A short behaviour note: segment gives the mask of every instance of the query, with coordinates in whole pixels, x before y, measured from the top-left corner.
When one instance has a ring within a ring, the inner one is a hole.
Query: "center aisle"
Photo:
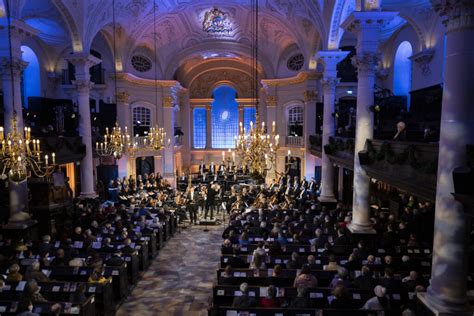
[[[139,315],[141,316],[152,315],[207,315],[208,299],[212,294],[212,287],[220,257],[220,245],[222,241],[223,226],[209,226],[209,232],[203,232],[204,226],[193,226],[186,229],[182,229],[180,233],[175,234],[160,252],[132,293],[118,311],[116,315],[121,316]]]

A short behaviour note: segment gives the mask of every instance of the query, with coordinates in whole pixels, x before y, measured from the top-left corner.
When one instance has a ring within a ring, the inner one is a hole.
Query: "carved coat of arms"
[[[204,16],[203,23],[203,31],[210,33],[217,33],[228,32],[232,31],[232,27],[230,22],[228,13],[218,9],[218,8],[214,7],[214,8],[206,12]]]

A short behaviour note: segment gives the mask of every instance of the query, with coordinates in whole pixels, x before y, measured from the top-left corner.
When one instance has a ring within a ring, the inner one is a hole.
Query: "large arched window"
[[[413,53],[411,44],[407,41],[403,41],[398,47],[395,55],[394,62],[394,70],[393,89],[394,95],[407,97],[407,104],[408,110],[410,105],[410,94],[412,79],[412,63],[410,59]]]
[[[296,106],[292,106],[288,108],[288,136],[303,136],[304,111],[302,106],[298,105]]]
[[[23,73],[22,84],[22,89],[23,103],[24,107],[28,108],[28,97],[37,97],[41,95],[40,88],[40,68],[39,61],[36,55],[32,49],[27,46],[21,46],[22,55],[22,59],[29,64],[26,68]]]
[[[243,113],[243,123],[244,127],[248,132],[250,129],[250,122],[256,123],[256,108],[251,107],[253,108],[248,107],[250,108],[244,108]]]
[[[133,131],[134,135],[138,135],[142,136],[147,132],[148,132],[151,126],[151,112],[149,108],[139,106],[134,108],[133,109],[133,127],[134,127]]]
[[[211,117],[212,115],[212,148],[224,149],[225,148],[235,148],[234,137],[238,135],[238,105],[236,101],[236,91],[232,88],[228,86],[220,86],[213,91],[214,101],[212,104]]]
[[[204,108],[195,108],[193,111],[193,147],[197,149],[204,149],[206,146],[207,123],[207,110]]]

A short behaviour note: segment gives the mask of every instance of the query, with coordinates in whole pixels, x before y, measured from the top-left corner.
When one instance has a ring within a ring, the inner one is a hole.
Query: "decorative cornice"
[[[82,54],[76,53],[78,54],[72,54],[68,56],[65,57],[66,60],[72,64],[77,67],[85,67],[89,68],[102,62],[102,60],[90,54]]]
[[[430,63],[434,55],[435,51],[432,49],[426,49],[409,57],[409,59],[416,63],[420,67],[421,71],[424,76],[427,76],[431,74]]]
[[[0,71],[0,75],[4,77],[5,78],[10,78],[11,76],[11,72],[13,69],[13,76],[16,78],[21,77],[22,74],[25,68],[27,67],[28,63],[20,59],[15,59],[11,62],[9,58],[4,57],[0,59],[0,64],[1,66]]]
[[[316,79],[318,78],[316,74],[315,73],[301,72],[299,73],[295,77],[276,79],[268,79],[262,80],[262,83],[265,88],[272,87],[276,87],[285,86],[304,83],[306,81],[312,79]]]
[[[333,70],[335,71],[338,63],[345,59],[350,52],[348,51],[335,50],[333,51],[319,51],[315,56],[317,60],[323,64],[325,68],[325,72]]]
[[[277,97],[275,96],[267,96],[266,99],[266,103],[267,107],[275,107],[277,104]]]
[[[474,28],[474,1],[470,0],[431,0],[433,8],[441,17],[445,17],[445,20],[443,22],[447,28],[447,32],[451,32],[457,30],[467,28]]]
[[[317,99],[317,92],[314,90],[308,90],[304,92],[303,95],[305,103],[306,103],[318,100]]]
[[[340,81],[340,78],[332,77],[328,77],[323,79],[322,78],[321,82],[325,93],[335,91],[336,88]]]
[[[89,80],[76,80],[72,81],[73,86],[75,87],[77,92],[82,93],[88,93],[94,84],[94,83]]]
[[[117,80],[121,80],[138,85],[143,86],[155,86],[155,80],[149,79],[145,79],[137,77],[132,74],[128,73],[118,73],[117,76]],[[157,80],[156,82],[159,87],[168,88],[174,88],[177,90],[183,89],[182,88],[179,82],[174,80]]]
[[[130,94],[126,91],[120,91],[122,92],[118,92],[116,97],[117,99],[117,103],[129,104],[129,100]]]
[[[389,23],[394,17],[398,15],[398,12],[366,11],[353,11],[346,20],[342,23],[340,27],[349,32],[357,34],[365,29],[381,29]]]
[[[377,68],[378,64],[380,60],[380,53],[365,52],[364,53],[358,54],[352,57],[352,63],[354,67],[356,67],[358,72],[375,72]]]
[[[167,108],[175,106],[174,105],[174,98],[171,96],[167,96],[163,98],[163,107]]]

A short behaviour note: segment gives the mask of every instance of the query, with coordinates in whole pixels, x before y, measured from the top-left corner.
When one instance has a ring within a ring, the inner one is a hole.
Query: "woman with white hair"
[[[386,294],[386,288],[380,285],[378,285],[374,288],[374,292],[375,296],[371,298],[366,302],[362,308],[362,309],[369,310],[390,310],[390,302],[389,298]]]
[[[256,302],[254,298],[253,297],[249,297],[248,292],[248,284],[243,282],[240,286],[240,296],[236,296],[233,301],[232,306],[235,307],[252,307],[256,306]]]

